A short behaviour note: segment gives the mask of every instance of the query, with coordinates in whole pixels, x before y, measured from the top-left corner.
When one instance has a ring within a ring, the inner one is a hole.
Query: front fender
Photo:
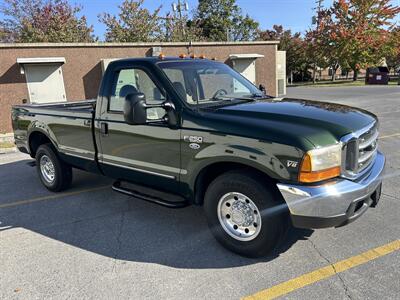
[[[182,155],[182,171],[180,179],[182,183],[187,185],[189,189],[193,190],[195,186],[196,180],[202,170],[216,163],[235,163],[247,166],[258,170],[264,173],[271,178],[279,180],[290,181],[296,181],[301,158],[303,155],[303,151],[293,146],[263,141],[251,138],[226,135],[220,135],[202,132],[203,142],[199,144],[200,149],[193,149],[188,142],[182,141],[181,151]],[[298,162],[296,166],[288,166],[287,160]],[[191,133],[184,133],[184,135]]]

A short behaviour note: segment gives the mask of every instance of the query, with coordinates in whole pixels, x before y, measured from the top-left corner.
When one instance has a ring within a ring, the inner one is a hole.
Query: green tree
[[[342,49],[340,48],[338,43],[331,38],[331,31],[334,26],[334,21],[332,17],[332,13],[331,9],[320,9],[317,16],[318,22],[316,28],[308,30],[305,35],[305,39],[310,57],[312,57],[313,63],[317,66],[324,69],[330,67],[332,71],[331,80],[334,81],[337,70],[340,66],[340,62],[339,60]],[[312,80],[315,81],[315,72]]]
[[[99,15],[99,20],[106,25],[106,41],[111,42],[147,42],[162,39],[163,32],[162,29],[162,18],[159,17],[161,6],[152,12],[142,7],[144,0],[132,1],[134,0],[124,0],[122,4],[119,7],[119,12],[118,16],[112,15],[105,13]]]
[[[286,70],[288,81],[293,82],[293,78],[296,77],[300,80],[304,80],[308,74],[308,71],[311,67],[311,60],[309,54],[307,50],[307,44],[302,38],[299,32],[292,34],[291,30],[285,30],[282,25],[274,25],[272,30],[262,30],[258,31],[258,40],[272,40],[279,41],[278,49],[286,52]]]
[[[0,42],[2,42],[6,40],[7,36],[7,34],[5,30],[3,29],[5,28],[0,28]]]
[[[184,16],[183,15],[181,19],[177,14],[173,15],[168,14],[163,20],[163,40],[170,42],[181,42],[196,41],[200,41],[204,40],[201,29],[196,22],[188,18],[188,16]]]
[[[254,40],[257,36],[259,24],[248,15],[243,15],[240,7],[236,4],[236,0],[199,0],[199,4],[194,14],[195,19],[202,31],[203,36],[208,40],[213,41],[228,41],[226,40],[241,41]]]
[[[4,0],[3,4],[0,8],[1,13],[5,16],[4,20],[0,21],[0,25],[3,29],[3,35],[2,40],[8,42],[90,42],[95,40],[93,34],[93,26],[88,26],[85,16],[79,17],[76,15],[81,11],[81,7],[77,6],[72,6],[65,0]]]

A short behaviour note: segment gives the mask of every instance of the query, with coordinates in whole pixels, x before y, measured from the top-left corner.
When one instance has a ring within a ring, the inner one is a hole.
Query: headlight
[[[311,150],[306,153],[303,158],[300,168],[299,181],[307,183],[320,181],[336,177],[341,174],[341,151],[342,145],[340,143],[334,145],[316,149]]]

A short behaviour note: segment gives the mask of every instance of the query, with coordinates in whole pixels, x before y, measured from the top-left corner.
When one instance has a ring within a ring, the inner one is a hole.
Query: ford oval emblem
[[[190,148],[196,150],[200,148],[200,145],[196,143],[190,143],[189,146]]]

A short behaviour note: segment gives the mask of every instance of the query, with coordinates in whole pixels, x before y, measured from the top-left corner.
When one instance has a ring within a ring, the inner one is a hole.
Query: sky
[[[311,20],[313,13],[313,9],[316,5],[314,0],[237,0],[237,4],[242,8],[243,13],[248,14],[254,19],[259,22],[262,29],[272,28],[273,24],[281,24],[286,28],[296,31],[303,32],[308,29],[311,24]],[[94,25],[95,34],[102,39],[105,31],[105,26],[99,23],[97,17],[100,12],[107,12],[113,14],[118,14],[118,6],[123,0],[71,0],[71,3],[75,3],[80,4],[83,8],[82,13],[87,17],[88,23]],[[164,15],[171,10],[171,3],[178,0],[145,0],[144,7],[152,11],[162,5],[161,13]],[[190,11],[197,6],[198,0],[187,0]],[[327,6],[333,1],[329,0],[324,0]],[[394,0],[398,2],[399,0]]]
[[[290,29],[294,32],[300,32],[304,33],[311,25],[311,19],[314,13],[313,9],[316,5],[316,0],[237,0],[237,4],[242,8],[243,13],[248,14],[254,19],[259,22],[262,29],[270,29],[275,24],[281,24],[285,28]],[[98,15],[103,12],[114,14],[118,14],[118,5],[124,0],[68,0],[73,4],[81,5],[83,9],[81,13],[87,17],[88,24],[94,25],[94,34],[99,36],[101,41],[104,39],[105,26],[98,22]],[[164,15],[171,10],[171,3],[178,0],[144,0],[144,7],[152,11],[162,5],[161,15]],[[191,11],[197,6],[198,0],[187,0]],[[323,0],[324,6],[330,6],[333,0]],[[400,0],[392,0],[392,4],[400,6]],[[396,21],[400,23],[400,16],[398,16]],[[4,1],[0,0],[0,4]]]

